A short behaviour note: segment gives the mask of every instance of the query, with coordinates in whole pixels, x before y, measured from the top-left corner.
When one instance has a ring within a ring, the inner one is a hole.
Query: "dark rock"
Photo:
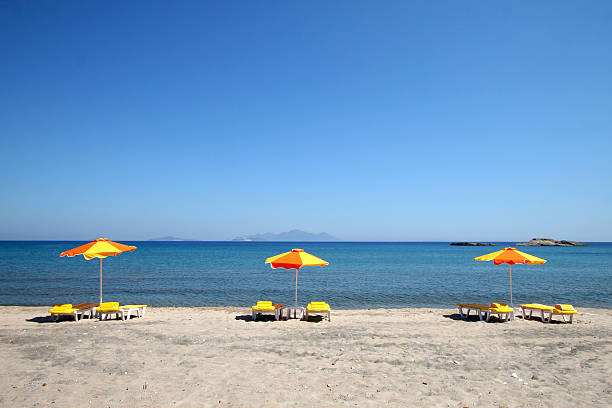
[[[586,246],[587,244],[579,242],[574,241],[562,240],[559,241],[547,238],[532,238],[529,242],[525,243],[517,243],[516,246]]]

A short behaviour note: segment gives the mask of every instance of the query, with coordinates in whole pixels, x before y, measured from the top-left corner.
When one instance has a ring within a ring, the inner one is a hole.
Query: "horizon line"
[[[477,243],[488,243],[492,244],[499,243],[523,243],[529,241],[519,241],[513,240],[509,241],[499,240],[475,241],[436,240],[413,240],[409,241],[399,240],[329,240],[325,241],[307,240],[288,240],[284,241],[266,240],[252,240],[248,241],[234,240],[207,240],[191,239],[169,240],[143,239],[117,239],[121,241],[150,242],[166,242],[170,243],[193,242],[231,242],[247,244],[250,243],[280,243],[284,242],[291,243],[448,243],[462,242]],[[86,241],[91,241],[91,239],[0,239],[0,242],[63,242]],[[573,242],[594,243],[612,243],[612,241],[575,241]]]

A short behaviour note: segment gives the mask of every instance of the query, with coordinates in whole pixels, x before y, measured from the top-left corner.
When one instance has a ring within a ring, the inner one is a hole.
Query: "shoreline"
[[[457,310],[456,304],[455,307],[449,306],[439,306],[421,307],[417,306],[385,307],[359,308],[332,308],[332,310],[341,311],[363,311],[386,310],[426,310],[430,309],[435,310]],[[168,306],[163,306],[147,305],[148,308],[163,309],[186,309],[191,308],[195,309],[210,310],[246,309],[250,310],[252,305],[240,306],[241,305],[219,306],[202,305]],[[54,305],[0,305],[0,313],[2,313],[2,308],[29,308],[33,309],[38,308],[50,309]],[[602,310],[612,310],[612,307],[585,307],[578,305],[572,305],[579,310],[585,309]],[[517,309],[520,305],[516,304],[513,308]],[[292,306],[287,304],[284,306]]]
[[[0,357],[5,368],[0,373],[0,387],[6,391],[0,397],[0,406],[37,406],[143,407],[166,406],[179,407],[324,406],[402,407],[409,406],[491,407],[607,407],[612,405],[612,359],[604,357],[612,354],[612,309],[582,308],[572,324],[516,319],[510,322],[481,322],[473,316],[467,321],[459,319],[457,308],[420,308],[332,310],[332,320],[298,321],[251,320],[249,307],[151,307],[144,318],[134,318],[128,321],[85,319],[78,322],[63,320],[57,323],[48,319],[47,307],[1,306],[0,311]]]
[[[457,311],[457,306],[435,306],[421,307],[417,306],[413,307],[408,306],[394,307],[351,308],[337,308],[330,304],[332,311],[338,311],[349,312],[386,310],[391,311],[414,310],[418,311],[427,310],[449,311],[453,310]],[[228,311],[233,310],[244,309],[250,311],[252,305],[240,306],[194,306],[190,305],[180,306],[161,306],[147,305],[147,310],[156,309],[191,309],[212,310]],[[44,309],[45,313],[54,305],[0,305],[0,314],[4,308]],[[576,304],[572,305],[578,310],[579,314],[583,311],[593,310],[612,311],[612,307],[584,307]],[[516,311],[520,308],[518,303],[514,307],[518,317],[521,314]],[[291,306],[288,303],[284,306]]]

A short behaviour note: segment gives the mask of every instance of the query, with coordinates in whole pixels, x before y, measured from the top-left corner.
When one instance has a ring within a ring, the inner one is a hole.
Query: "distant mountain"
[[[234,238],[233,241],[338,241],[338,239],[325,232],[319,233],[311,233],[299,230],[292,230],[287,232],[283,232],[276,234],[270,232],[245,236]]]
[[[166,237],[152,238],[147,241],[193,241],[193,239],[189,239],[179,238],[171,236],[164,236]]]

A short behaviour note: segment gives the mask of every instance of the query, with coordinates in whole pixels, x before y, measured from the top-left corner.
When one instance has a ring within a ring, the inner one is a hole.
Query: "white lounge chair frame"
[[[574,313],[568,314],[560,313],[556,313],[555,310],[548,310],[537,308],[525,308],[521,307],[522,315],[523,319],[526,320],[531,319],[534,310],[539,311],[542,322],[548,323],[552,321],[553,314],[559,314],[563,319],[564,323],[573,323],[573,319]],[[569,316],[569,320],[568,320],[566,316]]]
[[[79,322],[79,318],[80,316],[81,320],[84,315],[89,314],[89,319],[93,318],[95,314],[95,309],[99,306],[92,306],[92,307],[75,311],[71,313],[57,313],[49,312],[51,316],[52,316],[54,321],[59,321],[60,317],[63,316],[73,316],[75,322]]]
[[[491,310],[491,308],[486,309],[473,307],[463,306],[458,305],[459,312],[462,318],[468,320],[470,311],[473,310],[477,311],[480,321],[484,321],[488,322],[492,314],[497,314],[499,320],[505,320],[503,321],[513,320],[514,314],[513,312],[496,312]],[[464,308],[468,310],[464,314],[463,310]],[[502,315],[506,315],[504,319],[502,319]]]
[[[252,310],[252,320],[257,320],[258,316],[264,314],[274,314],[275,318],[275,320],[280,320],[280,318],[282,311],[282,307],[275,307],[275,309],[273,310]]]
[[[467,320],[469,318],[470,312],[471,310],[475,310],[478,314],[480,320],[483,321],[488,321],[490,313],[489,314],[490,310],[478,308],[474,308],[466,306],[462,306],[458,305],[459,312],[461,317],[462,318]],[[466,310],[465,314],[463,311],[464,307]],[[484,319],[483,317],[484,314]]]
[[[305,312],[305,320],[308,320],[310,315],[320,315],[322,316],[327,315],[328,322],[329,321],[331,321],[331,309],[329,309],[326,311],[309,311],[306,307]]]
[[[99,318],[99,320],[103,320],[110,315],[115,314],[116,319],[121,318],[122,321],[129,320],[134,312],[134,314],[136,317],[140,318],[145,316],[147,306],[141,306],[139,307],[121,307],[115,310],[100,311],[96,311]]]

